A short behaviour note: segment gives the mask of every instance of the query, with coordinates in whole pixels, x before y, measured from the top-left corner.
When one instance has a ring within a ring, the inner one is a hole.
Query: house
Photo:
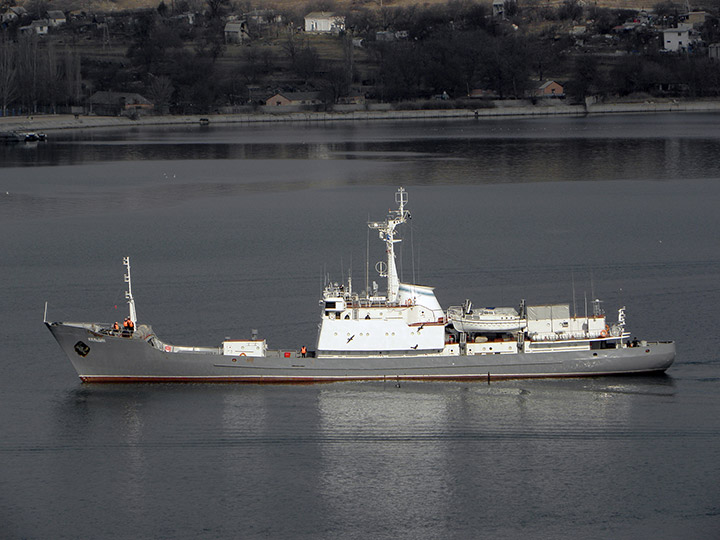
[[[497,17],[504,18],[505,12],[505,0],[493,0],[492,5],[492,16]]]
[[[397,31],[388,30],[384,31],[376,31],[376,41],[391,41],[402,40],[407,39],[409,35],[408,31]]]
[[[239,21],[233,21],[227,22],[224,28],[225,42],[228,43],[241,43],[250,39],[247,26],[247,22],[244,20]]]
[[[308,105],[314,105],[322,103],[319,92],[280,92],[266,99],[266,105],[277,106]]]
[[[703,11],[692,11],[684,15],[685,22],[693,27],[697,27],[701,26],[705,23],[707,14]]]
[[[25,8],[20,6],[12,6],[5,11],[0,18],[0,22],[10,22],[15,21],[27,15],[27,12]]]
[[[663,50],[676,52],[681,51],[687,51],[690,46],[697,40],[697,35],[692,30],[690,25],[682,24],[678,24],[678,28],[671,28],[663,30]]]
[[[330,33],[338,33],[345,30],[345,17],[334,13],[335,12],[310,12],[305,17],[305,32]]]
[[[546,81],[540,85],[535,89],[534,94],[537,97],[564,97],[564,90],[563,86],[558,83],[554,81]]]
[[[109,116],[117,116],[123,114],[144,114],[150,112],[154,107],[153,103],[137,93],[131,93],[111,92],[101,91],[94,94],[88,99],[89,111],[90,114]]]
[[[273,10],[269,9],[257,9],[244,14],[245,18],[250,22],[259,26],[262,26],[272,24],[280,24],[284,21],[282,15],[277,13]]]
[[[52,10],[47,12],[47,17],[50,27],[56,27],[62,25],[66,23],[66,19],[65,15],[62,11],[58,10]]]
[[[395,32],[391,31],[376,31],[375,37],[377,42],[378,41],[395,41],[396,37],[395,36]]]
[[[30,25],[21,27],[19,29],[20,33],[34,33],[38,35],[47,35],[49,28],[49,21],[46,19],[41,19],[33,21]]]
[[[171,17],[171,20],[176,21],[180,23],[185,23],[189,25],[189,26],[193,26],[195,22],[195,14],[190,12],[185,12]]]
[[[494,99],[498,97],[498,94],[493,90],[481,88],[474,88],[470,90],[470,91],[467,97],[473,99]]]
[[[713,43],[708,46],[708,52],[709,58],[716,60],[720,60],[720,43]]]
[[[343,105],[362,105],[366,103],[366,100],[365,96],[359,93],[354,93],[347,96],[342,96],[338,98],[337,103]]]

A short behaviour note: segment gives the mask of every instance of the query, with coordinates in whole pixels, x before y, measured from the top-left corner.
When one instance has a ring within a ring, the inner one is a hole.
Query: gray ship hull
[[[641,346],[579,351],[502,354],[460,355],[425,354],[393,356],[327,357],[303,357],[296,351],[267,351],[266,356],[224,355],[220,348],[199,348],[192,352],[165,351],[137,335],[132,338],[96,333],[88,325],[68,323],[45,323],[70,360],[82,380],[88,382],[231,382],[264,383],[323,382],[354,380],[495,379],[547,377],[571,377],[664,372],[673,362],[675,355],[675,342],[649,342]]]

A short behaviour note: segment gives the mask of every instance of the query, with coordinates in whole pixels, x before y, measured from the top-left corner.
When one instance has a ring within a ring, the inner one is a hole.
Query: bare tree
[[[160,76],[158,77],[153,77],[150,86],[150,96],[155,106],[155,110],[162,114],[164,114],[168,108],[173,94],[175,90],[169,77],[165,76]]]
[[[76,53],[68,49],[65,53],[64,62],[64,73],[65,95],[68,105],[80,103],[81,93],[81,67],[80,56]]]
[[[37,112],[37,108],[40,95],[40,79],[41,75],[40,62],[38,51],[38,37],[34,34],[21,36],[18,42],[17,49],[17,67],[18,91],[21,98],[22,105],[31,112]]]
[[[45,103],[50,106],[52,114],[56,112],[56,106],[58,99],[62,99],[61,93],[62,89],[61,82],[61,72],[55,49],[52,43],[47,43],[46,52],[42,66],[43,70],[41,77],[43,81],[42,88],[45,99]]]
[[[0,104],[2,116],[6,116],[8,106],[12,103],[17,93],[17,79],[16,77],[17,71],[15,59],[15,46],[7,37],[4,31],[0,40]]]
[[[211,19],[217,18],[221,16],[225,10],[226,7],[229,6],[230,2],[229,0],[205,0],[209,11],[209,15]]]
[[[288,31],[286,40],[281,44],[281,46],[287,57],[290,60],[291,64],[294,64],[298,52],[302,45],[302,40],[298,39],[292,31]]]

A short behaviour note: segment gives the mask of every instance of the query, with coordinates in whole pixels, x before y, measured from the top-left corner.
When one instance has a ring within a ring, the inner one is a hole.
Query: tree
[[[127,55],[135,65],[144,72],[161,73],[168,69],[167,65],[169,61],[168,50],[182,48],[182,42],[175,31],[165,22],[157,19],[159,18],[151,12],[139,17],[133,41],[128,48]]]
[[[155,110],[162,114],[163,114],[168,110],[174,90],[171,79],[166,76],[153,77],[152,77],[149,91],[150,99],[154,102]]]
[[[80,56],[76,53],[68,49],[65,53],[64,68],[65,97],[67,101],[67,105],[80,103],[81,95],[81,63]]]
[[[380,56],[380,62],[379,73],[381,97],[383,100],[394,101],[418,97],[423,72],[423,68],[419,45],[413,42],[398,43],[378,44],[377,50]]]
[[[210,19],[220,18],[223,14],[227,6],[229,6],[230,2],[229,0],[205,0],[208,6],[209,14]]]
[[[463,94],[467,92],[467,87],[474,77],[474,68],[477,64],[477,51],[472,40],[465,40],[453,33],[446,38],[429,39],[422,43],[424,70],[424,79],[426,88],[434,93],[439,93],[446,91],[451,95]]]
[[[511,34],[490,40],[487,47],[483,52],[479,71],[483,76],[486,86],[496,92],[500,98],[509,97],[524,97],[530,85],[530,67],[531,57],[526,40],[522,37]]]
[[[561,20],[570,20],[572,21],[580,19],[582,17],[583,11],[582,5],[576,0],[565,0],[562,5],[558,9],[558,18]]]
[[[44,102],[49,105],[52,112],[55,113],[58,100],[62,100],[62,95],[63,87],[61,84],[61,70],[54,47],[52,43],[48,43],[44,54],[42,65],[43,72],[41,76],[42,82],[42,96]]]
[[[628,95],[635,92],[644,92],[650,89],[651,84],[665,84],[674,82],[674,75],[667,73],[658,73],[657,70],[652,70],[654,74],[650,78],[647,76],[649,71],[647,61],[639,56],[634,55],[620,59],[613,69],[611,77],[614,92],[621,96]]]
[[[281,47],[285,53],[291,64],[294,64],[299,49],[301,45],[300,40],[296,38],[293,32],[289,31],[285,40],[282,42]]]
[[[17,49],[17,60],[18,92],[21,98],[22,105],[33,113],[37,112],[41,86],[40,81],[41,74],[37,35],[33,34],[29,35],[24,35],[20,37]]]
[[[571,78],[566,86],[566,90],[569,96],[574,100],[578,102],[584,102],[585,97],[598,92],[599,75],[596,57],[589,56],[580,56],[575,59],[572,70]]]
[[[365,36],[369,36],[373,34],[376,29],[380,27],[380,22],[378,19],[378,14],[376,10],[371,10],[364,8],[356,10],[350,12],[346,20],[346,28],[354,34],[352,35]]]
[[[212,18],[203,30],[197,43],[195,49],[198,56],[208,57],[214,62],[222,55],[226,47],[224,35],[224,24],[221,18]]]
[[[326,103],[336,103],[340,96],[347,95],[350,85],[350,79],[346,70],[340,66],[329,68],[324,80],[323,92]]]
[[[675,3],[670,0],[665,0],[667,1],[656,3],[653,8],[653,11],[658,18],[673,16],[679,11],[680,5]]]
[[[4,31],[0,37],[0,105],[2,116],[6,116],[8,106],[12,103],[17,93],[17,70],[15,58],[15,45],[7,37]]]
[[[516,0],[505,0],[503,5],[504,13],[505,17],[510,18],[517,17],[520,13],[520,9]]]
[[[168,76],[176,90],[176,101],[182,114],[205,112],[209,110],[216,100],[216,76],[212,60],[185,50],[178,50],[173,54],[169,63],[170,70]]]
[[[307,80],[312,77],[315,72],[319,67],[320,63],[320,58],[316,48],[309,46],[305,46],[296,53],[293,65],[293,69],[298,76]]]
[[[703,42],[709,44],[713,43],[717,43],[720,39],[720,19],[713,17],[708,17],[705,22],[700,29]]]
[[[230,71],[230,72],[224,80],[222,91],[228,103],[232,105],[236,105],[244,103],[250,100],[250,91],[248,87],[245,83],[245,76],[244,69],[238,66]]]

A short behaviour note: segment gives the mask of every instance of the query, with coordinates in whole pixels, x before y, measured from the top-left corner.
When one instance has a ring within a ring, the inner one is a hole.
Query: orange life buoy
[[[605,329],[601,331],[600,336],[603,337],[608,337],[609,333],[609,326],[606,325]]]
[[[241,352],[239,356],[246,356],[246,353],[242,352]]]

